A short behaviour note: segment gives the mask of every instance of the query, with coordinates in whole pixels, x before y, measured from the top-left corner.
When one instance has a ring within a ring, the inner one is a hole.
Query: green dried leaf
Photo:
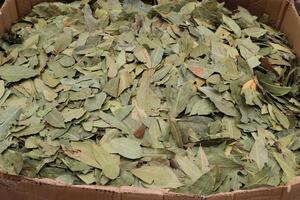
[[[104,92],[100,92],[102,93],[97,94],[93,97],[89,98],[86,99],[84,105],[86,110],[90,112],[93,111],[95,111],[101,109],[101,108],[107,97],[107,96]]]
[[[187,82],[179,88],[179,90],[174,91],[175,93],[173,98],[173,95],[169,97],[170,105],[170,114],[172,117],[176,117],[186,108],[187,104],[187,103],[196,93],[196,87],[191,83]]]
[[[106,145],[108,145],[106,150],[110,152],[111,153],[117,153],[122,156],[126,158],[133,159],[137,159],[142,157],[143,156],[143,152],[141,147],[140,146],[139,142],[136,141],[128,138],[117,138],[112,140]]]
[[[9,130],[11,127],[13,123],[15,123],[16,120],[19,116],[21,112],[21,108],[11,107],[6,110],[2,110],[1,115],[0,113],[1,118],[0,131],[0,141],[4,140],[9,134]]]
[[[222,15],[222,18],[225,24],[235,33],[237,37],[241,37],[241,29],[237,23],[232,19],[224,15]]]
[[[175,159],[179,166],[181,170],[189,176],[194,182],[198,180],[202,175],[203,174],[202,172],[194,162],[189,159],[189,158],[177,155],[176,154]]]
[[[254,143],[250,153],[249,156],[249,157],[255,161],[257,165],[259,170],[262,170],[264,167],[268,162],[268,150],[267,150],[264,137],[260,135],[258,135],[255,139],[255,143]]]
[[[64,118],[62,114],[63,113],[60,113],[55,107],[53,110],[52,108],[52,112],[51,110],[45,117],[44,120],[52,126],[54,127],[61,128],[65,128]]]
[[[85,113],[86,112],[83,108],[73,109],[65,108],[61,113],[65,123],[66,122],[72,121],[72,120],[81,118]]]
[[[2,98],[5,92],[5,88],[4,81],[2,80],[0,80],[0,100]]]
[[[158,48],[154,49],[151,53],[151,59],[152,67],[154,68],[158,66],[162,60],[164,52],[164,49],[162,48]]]
[[[93,150],[93,146],[94,144],[90,141],[86,141],[82,142],[71,142],[70,145],[65,147],[64,152],[66,155],[72,158],[80,161],[88,165],[101,169],[101,167],[99,163],[97,161],[94,155]]]
[[[104,148],[96,145],[93,145],[93,153],[96,160],[100,165],[103,172],[105,176],[111,179],[114,179],[118,177],[120,172],[120,167],[119,169],[120,161],[120,157],[115,155],[112,155],[105,151]]]
[[[208,195],[263,186],[277,186],[286,183],[299,173],[300,145],[298,134],[300,106],[299,99],[299,65],[294,52],[288,45],[285,35],[265,24],[266,16],[258,18],[240,6],[235,12],[225,8],[223,4],[215,0],[201,1],[183,1],[161,0],[154,6],[148,5],[139,0],[95,0],[66,3],[54,2],[37,4],[28,16],[13,25],[10,32],[0,41],[0,171],[35,178],[50,178],[69,184],[93,184],[118,187],[127,186],[162,189],[199,195]]]
[[[282,169],[287,178],[286,177],[287,181],[291,180],[294,176],[295,178],[295,169],[293,169],[291,165],[287,164],[289,163],[283,156],[283,155],[274,151],[272,153],[275,159],[278,163]]]
[[[218,92],[212,88],[208,87],[202,87],[198,89],[202,92],[214,103],[218,110],[219,110],[223,113],[229,116],[238,116],[238,112],[236,108],[235,109],[234,104],[224,99],[223,99],[222,95],[218,94]]]
[[[8,151],[1,155],[0,156],[0,169],[1,171],[5,171],[9,173],[9,174],[18,175],[21,171],[23,167],[23,158],[21,153],[14,151]]]
[[[262,87],[272,94],[276,96],[283,96],[289,93],[292,89],[293,88],[289,87],[281,86],[277,84],[272,82],[268,77],[264,75],[259,73],[258,76],[259,83],[263,86]]]
[[[12,65],[14,66],[6,65],[1,67],[0,68],[0,77],[5,80],[9,83],[12,82],[16,82],[23,79],[27,79],[33,77],[34,77],[38,74],[37,73],[34,69],[23,67],[25,66],[18,66]]]
[[[105,113],[101,111],[98,114],[100,118],[104,120],[104,121],[112,126],[112,127],[117,128],[124,132],[125,133],[129,133],[130,131],[130,130],[127,126],[126,124],[125,124],[121,121],[109,114]]]
[[[9,146],[13,144],[13,142],[8,140],[4,140],[0,142],[0,154],[2,154]]]
[[[137,177],[143,181],[148,184],[151,184],[152,187],[161,188],[177,188],[181,186],[182,186],[182,184],[178,179],[175,173],[169,168],[165,166],[141,166],[143,167],[131,170],[132,173]]]
[[[268,31],[262,28],[256,27],[250,27],[252,28],[247,28],[243,30],[243,33],[247,34],[248,36],[258,38],[266,34],[267,32]]]
[[[59,53],[63,51],[71,44],[73,37],[72,30],[69,28],[65,28],[63,32],[64,33],[59,34],[55,42],[54,47],[54,51],[57,53]]]
[[[149,70],[144,72],[142,77],[140,81],[140,85],[138,89],[137,90],[137,94],[136,98],[138,106],[145,111],[149,115],[157,113],[157,112],[160,107],[160,102],[161,102],[159,98],[153,91],[150,86],[150,83],[152,75],[153,72]]]
[[[147,50],[145,48],[139,47],[135,49],[134,50],[134,54],[135,56],[138,60],[139,61],[143,63],[145,63],[148,68],[152,68],[153,67],[151,61],[151,59],[149,55]]]

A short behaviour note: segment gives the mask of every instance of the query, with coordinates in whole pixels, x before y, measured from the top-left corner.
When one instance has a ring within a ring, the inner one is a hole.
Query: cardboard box
[[[128,187],[91,186],[81,185],[67,185],[48,179],[32,179],[18,176],[14,176],[0,173],[0,200],[63,200],[67,199],[78,200],[86,199],[93,200],[181,200],[300,200],[300,177],[297,177],[286,186],[273,187],[250,190],[237,191],[228,193],[223,193],[207,196],[197,196],[182,194],[171,193],[166,190],[156,190]],[[226,0],[226,7],[233,9],[240,5],[247,8],[252,14],[259,15],[265,13],[269,15],[270,19],[270,24],[274,27],[278,28],[286,35],[296,54],[300,59],[300,18],[295,7],[294,0]],[[0,36],[10,29],[11,24],[29,13],[32,7],[36,4],[48,0],[6,0],[0,11]]]

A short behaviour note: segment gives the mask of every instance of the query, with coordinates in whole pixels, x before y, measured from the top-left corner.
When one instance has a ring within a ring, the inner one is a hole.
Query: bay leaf
[[[19,81],[23,79],[27,79],[33,77],[34,77],[38,74],[37,73],[34,69],[23,67],[25,66],[17,66],[11,65],[13,66],[7,65],[0,67],[0,77],[5,80],[9,83],[10,82],[15,82]]]
[[[46,115],[44,119],[45,119],[45,121],[51,125],[51,126],[59,128],[65,128],[64,118],[62,114],[63,113],[61,113],[55,108],[53,109]]]
[[[118,177],[120,172],[120,167],[119,169],[120,161],[120,157],[115,155],[112,155],[107,152],[100,146],[94,144],[93,147],[93,153],[96,160],[100,165],[103,172],[105,176],[111,179],[114,179]]]
[[[164,148],[162,141],[163,134],[162,134],[160,126],[158,120],[155,119],[150,123],[149,128],[148,135],[150,135],[146,138],[150,138],[148,140],[152,147],[155,148]]]
[[[0,169],[1,171],[5,171],[9,173],[9,174],[18,175],[21,171],[23,167],[24,164],[22,154],[18,152],[14,151],[8,151],[1,155],[0,156]]]
[[[114,111],[113,112],[114,116],[118,119],[120,120],[124,120],[131,112],[133,110],[133,106],[131,105],[127,105],[129,106],[124,106]]]
[[[265,89],[272,94],[276,96],[283,96],[289,93],[292,89],[291,87],[281,86],[272,82],[268,77],[260,73],[257,73],[259,82],[262,86]]]
[[[127,71],[123,70],[119,72],[119,83],[118,92],[118,96],[122,94],[125,90],[131,86],[133,82],[134,81],[132,75]]]
[[[114,58],[110,56],[106,56],[106,63],[108,70],[108,77],[112,78],[116,76],[118,72],[119,67],[117,65]]]
[[[179,147],[183,147],[183,138],[182,133],[179,126],[178,125],[178,124],[175,119],[170,118],[169,120],[170,128],[171,133],[176,142]]]
[[[44,129],[45,125],[41,123],[35,122],[33,123],[32,123],[26,128],[16,133],[13,133],[14,137],[20,137],[32,135],[37,134]]]
[[[205,195],[210,194],[213,190],[215,186],[215,181],[216,181],[213,176],[212,171],[209,171],[203,175],[195,182],[190,186],[189,191],[193,193],[194,194],[201,195]]]
[[[288,117],[281,112],[276,106],[272,106],[273,110],[272,108],[274,114],[276,118],[284,128],[288,129],[290,125],[290,123]]]
[[[288,163],[286,159],[282,155],[277,152],[273,151],[273,156],[282,169],[284,173],[287,177],[287,181],[291,180],[295,175],[295,169],[293,169],[291,165],[287,164]]]
[[[0,66],[0,168],[3,172],[35,178],[51,178],[69,184],[93,184],[119,187],[128,186],[169,190],[173,192],[203,195],[247,189],[263,186],[276,186],[286,183],[299,173],[300,145],[298,134],[299,94],[299,66],[294,52],[281,32],[265,24],[267,16],[256,17],[240,6],[233,12],[215,0],[201,1],[181,1],[159,0],[155,6],[147,5],[139,0],[91,0],[74,2],[70,4],[55,2],[39,4],[34,7],[31,14],[13,25],[11,33],[6,34],[1,41]]]
[[[89,172],[91,173],[83,174],[77,174],[78,177],[86,184],[91,184],[96,182],[96,180],[94,172]]]
[[[0,100],[2,98],[5,92],[5,88],[4,81],[2,80],[0,80]]]
[[[214,104],[210,101],[207,99],[201,99],[197,101],[193,106],[191,110],[190,115],[208,115],[214,112],[215,108]]]
[[[205,94],[214,104],[219,111],[229,116],[238,116],[238,112],[236,108],[235,108],[233,103],[230,102],[223,99],[222,95],[218,94],[218,92],[212,88],[208,87],[202,87],[198,89]]]
[[[182,184],[178,179],[175,173],[169,168],[165,166],[142,166],[141,168],[137,168],[130,171],[137,177],[148,184],[150,184],[158,188],[177,188],[181,186],[182,186]]]
[[[105,85],[103,89],[103,91],[110,95],[114,97],[118,97],[119,89],[119,83],[120,79],[117,75],[117,77],[110,79]]]
[[[235,119],[231,117],[225,116],[222,120],[222,132],[220,133],[223,137],[227,137],[237,139],[241,137],[241,132],[239,128],[237,127],[237,123],[236,119]]]
[[[134,49],[134,54],[135,56],[140,62],[145,63],[148,68],[152,68],[153,67],[151,61],[150,55],[149,55],[147,50],[145,48],[141,47],[138,47]]]
[[[158,48],[154,49],[151,53],[151,59],[152,67],[154,68],[158,66],[162,60],[164,52],[164,49],[162,48]]]
[[[279,44],[274,43],[270,42],[269,43],[274,49],[288,53],[293,55],[293,53],[290,49]]]
[[[101,108],[107,97],[106,93],[102,92],[98,93],[100,94],[97,94],[93,97],[87,98],[85,101],[84,105],[86,110],[90,112],[93,111],[95,111],[101,109]]]
[[[125,133],[129,133],[130,131],[129,127],[121,121],[113,116],[109,114],[105,113],[101,111],[98,114],[98,116],[113,127],[119,129]]]
[[[267,30],[266,30],[262,28],[254,27],[249,27],[251,28],[247,28],[243,30],[243,34],[244,33],[251,37],[259,38],[267,33]]]
[[[136,100],[139,107],[144,110],[147,114],[151,115],[157,113],[157,112],[160,107],[160,103],[161,101],[159,97],[154,93],[150,86],[150,83],[153,72],[149,70],[144,72],[142,77],[140,81],[140,85],[137,89],[137,91]]]
[[[187,104],[187,103],[196,93],[196,88],[192,83],[188,82],[186,82],[177,90],[175,95],[174,96],[174,97],[169,99],[170,103],[170,114],[172,117],[176,117],[186,108]]]
[[[241,56],[245,59],[247,60],[252,58],[253,57],[257,56],[258,53],[260,49],[259,46],[252,41],[251,38],[248,38],[244,39],[238,40],[238,47],[240,51]]]
[[[126,52],[124,50],[120,51],[120,52],[116,59],[116,64],[118,68],[119,68],[126,64]]]
[[[85,141],[81,142],[72,142],[70,143],[70,147],[65,147],[64,152],[66,155],[72,158],[80,161],[88,165],[101,169],[101,167],[99,163],[97,161],[94,155],[93,150],[93,143],[90,141]]]
[[[268,162],[268,151],[266,147],[266,142],[263,136],[257,136],[259,137],[255,138],[255,142],[252,147],[251,151],[249,155],[249,157],[255,161],[257,165],[259,170],[262,170],[264,167]]]
[[[117,139],[113,139],[108,143],[108,147],[107,151],[108,151],[111,153],[116,153],[126,158],[131,159],[137,159],[142,157],[143,156],[143,152],[141,147],[140,146],[139,142],[136,141],[128,138],[115,138]]]
[[[86,30],[90,32],[91,32],[95,31],[98,26],[98,20],[95,19],[93,15],[92,11],[89,4],[85,4],[84,8],[83,9],[84,18],[85,22]]]
[[[66,108],[64,109],[63,109],[61,113],[65,123],[66,122],[72,121],[72,120],[81,118],[86,112],[83,108],[74,109]]]
[[[25,40],[22,46],[23,49],[36,48],[37,48],[37,46],[39,42],[40,36],[41,35],[37,34],[31,36]]]
[[[198,157],[200,158],[201,170],[203,173],[207,173],[205,172],[209,171],[209,163],[205,152],[203,148],[200,145],[198,153]]]
[[[2,154],[9,146],[13,144],[13,142],[8,140],[4,140],[0,142],[0,154]]]
[[[189,158],[177,155],[176,154],[175,159],[179,166],[181,170],[189,176],[193,181],[194,182],[198,180],[203,174],[202,172],[196,164],[192,161]]]
[[[225,24],[235,33],[237,37],[241,37],[241,29],[237,23],[232,19],[226,16],[227,15],[222,15],[222,18]]]
[[[83,173],[87,172],[92,168],[86,164],[74,159],[70,158],[66,156],[62,158],[59,159],[72,171],[75,172],[79,171],[77,172],[83,172]]]
[[[58,95],[57,93],[50,88],[44,84],[42,80],[38,78],[35,78],[34,81],[34,85],[38,93],[43,94],[44,98],[48,101],[50,101],[50,102],[55,100]]]
[[[270,169],[267,167],[264,168],[260,171],[259,171],[252,175],[252,173],[248,178],[248,183],[247,187],[252,188],[250,187],[255,187],[256,185],[256,187],[260,185],[264,185],[268,182]]]
[[[1,116],[2,117],[0,127],[0,141],[4,140],[9,134],[9,130],[11,127],[14,122],[15,124],[15,122],[21,113],[21,108],[11,107],[7,109],[2,111]]]
[[[72,31],[72,29],[68,28],[64,28],[63,33],[59,34],[55,42],[54,47],[54,51],[57,53],[59,53],[63,51],[71,44],[73,36]]]

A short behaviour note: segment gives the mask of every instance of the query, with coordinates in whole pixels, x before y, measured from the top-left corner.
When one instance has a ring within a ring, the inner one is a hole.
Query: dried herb
[[[39,178],[51,178],[71,184],[93,184],[117,186],[123,185],[150,188],[165,188],[173,191],[204,195],[269,185],[274,186],[285,184],[299,173],[300,141],[300,66],[293,51],[289,47],[284,36],[276,30],[260,22],[245,9],[241,7],[232,12],[214,0],[195,1],[185,0],[176,1],[170,0],[159,1],[158,5],[150,6],[139,0],[99,0],[95,1],[76,1],[68,4],[58,3],[43,3],[34,7],[31,14],[12,26],[11,32],[0,41],[1,54],[0,79],[0,170],[13,174]]]

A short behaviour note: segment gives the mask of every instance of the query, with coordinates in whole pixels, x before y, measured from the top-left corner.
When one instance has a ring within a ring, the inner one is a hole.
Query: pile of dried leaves
[[[137,0],[128,0],[121,3],[116,0],[99,0],[93,2],[79,1],[68,4],[56,3],[44,3],[35,7],[30,15],[14,25],[11,32],[1,41],[0,94],[0,169],[6,172],[30,177],[51,178],[71,184],[94,184],[118,186],[124,185],[151,188],[167,188],[173,191],[207,195],[214,193],[264,186],[275,186],[286,183],[299,174],[300,146],[300,125],[299,121],[300,105],[300,67],[292,50],[286,45],[286,41],[281,33],[260,22],[242,7],[232,13],[214,0],[199,2],[188,0],[175,1],[161,0],[157,6],[148,6]]]

